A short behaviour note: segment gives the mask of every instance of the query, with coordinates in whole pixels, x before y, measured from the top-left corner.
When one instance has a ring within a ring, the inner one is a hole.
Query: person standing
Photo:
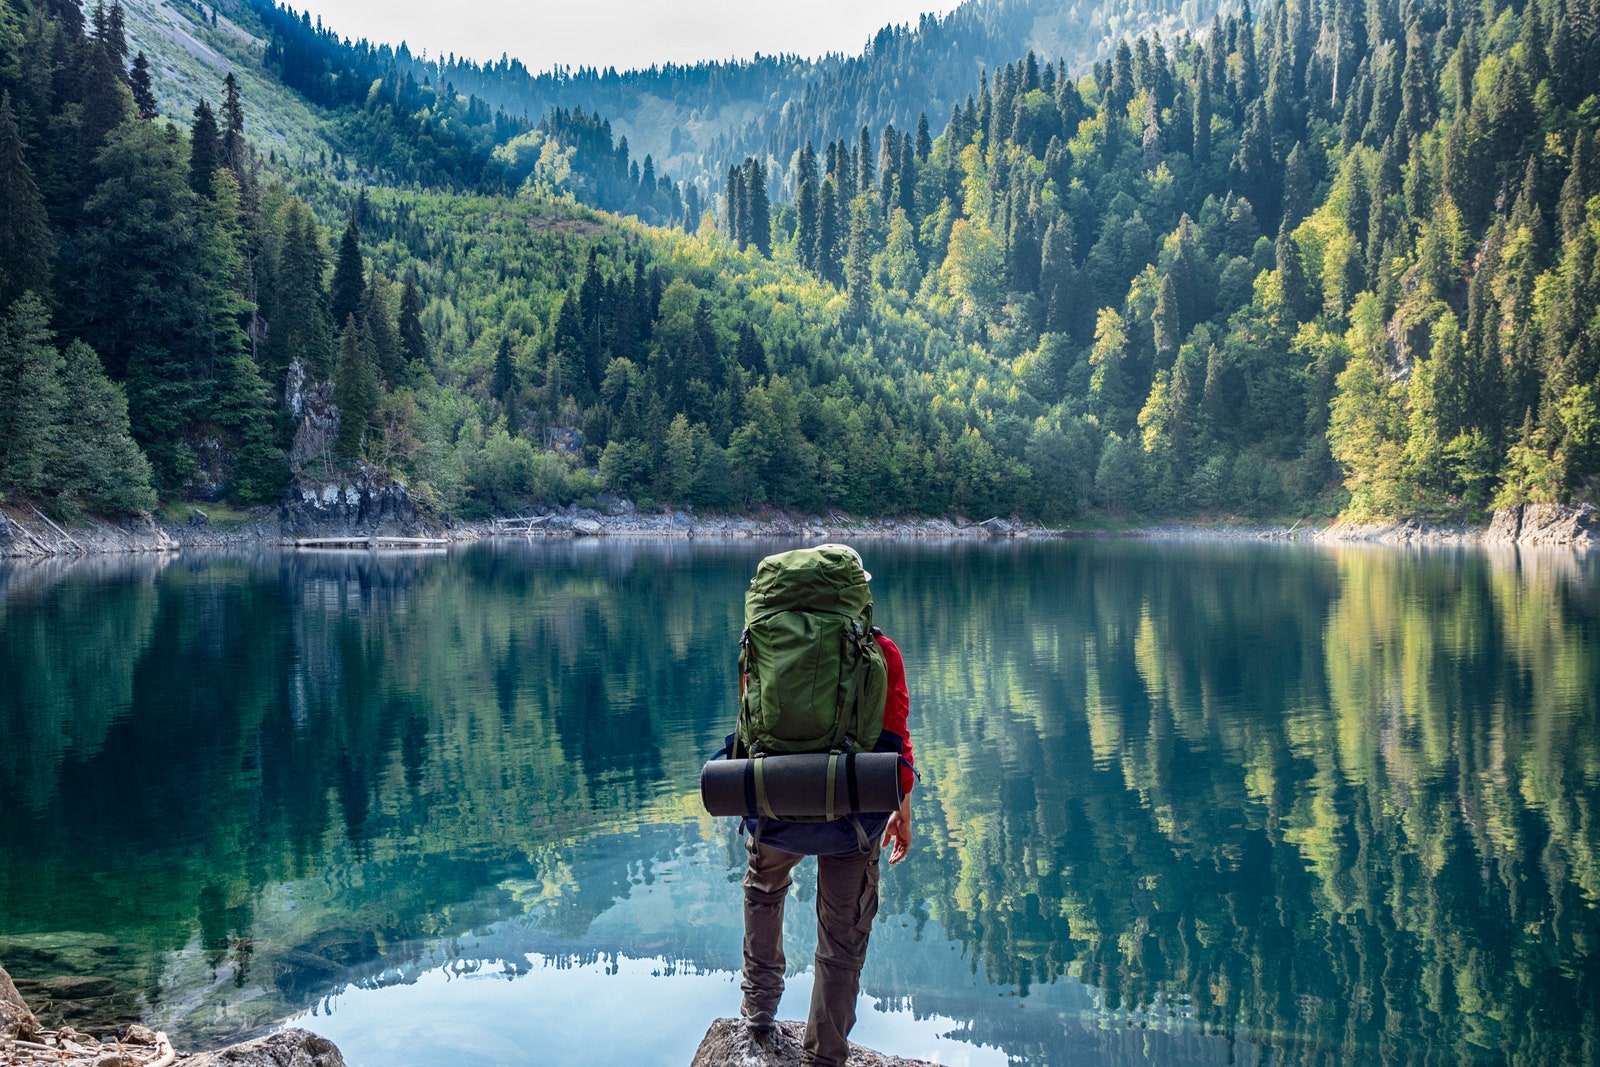
[[[746,820],[748,865],[744,881],[744,964],[741,1017],[758,1038],[771,1032],[784,986],[785,958],[782,945],[783,908],[795,869],[807,854],[817,856],[817,942],[814,960],[814,983],[803,1045],[802,1063],[811,1067],[842,1067],[847,1061],[862,968],[879,899],[880,852],[887,847],[891,866],[904,860],[913,840],[910,794],[915,781],[912,745],[908,727],[909,699],[902,654],[895,644],[874,627],[870,631],[882,655],[887,674],[882,733],[875,748],[900,751],[901,803],[897,811],[883,815],[854,815],[823,823],[750,818]],[[823,549],[844,549],[859,565],[860,555],[847,546],[819,546]]]

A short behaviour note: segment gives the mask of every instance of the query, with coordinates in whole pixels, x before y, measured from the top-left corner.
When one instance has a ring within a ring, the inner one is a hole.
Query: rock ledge
[[[803,1022],[779,1022],[771,1035],[759,1040],[752,1036],[742,1020],[725,1018],[715,1021],[704,1036],[690,1067],[799,1067],[805,1027]],[[931,1061],[891,1056],[852,1043],[847,1067],[938,1067]]]

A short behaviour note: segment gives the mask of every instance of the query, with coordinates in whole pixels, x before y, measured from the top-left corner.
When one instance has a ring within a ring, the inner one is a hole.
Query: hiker
[[[800,822],[758,817],[745,819],[748,867],[744,882],[744,964],[742,1018],[757,1037],[771,1032],[784,986],[785,960],[782,945],[783,906],[795,868],[807,854],[817,856],[817,944],[814,960],[814,985],[803,1045],[802,1063],[819,1067],[842,1067],[847,1060],[862,967],[879,898],[879,849],[890,848],[889,863],[896,864],[906,857],[912,841],[910,792],[915,779],[907,720],[909,702],[902,657],[896,645],[870,624],[871,602],[865,586],[872,576],[862,568],[859,554],[849,546],[825,545],[764,560],[763,564],[813,552],[852,568],[865,605],[866,632],[861,642],[880,653],[883,688],[881,734],[870,739],[872,749],[900,752],[900,805],[894,812],[852,815],[828,821]],[[862,684],[863,701],[876,701],[874,685]],[[870,709],[863,714],[869,730],[878,723]],[[763,580],[760,570],[752,589]]]

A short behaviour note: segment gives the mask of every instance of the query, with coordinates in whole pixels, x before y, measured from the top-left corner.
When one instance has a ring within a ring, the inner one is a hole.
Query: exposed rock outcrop
[[[64,1024],[55,1030],[42,1030],[8,973],[0,966],[0,1064],[45,1062],[61,1067],[169,1067],[179,1059],[166,1036],[137,1023],[119,1029],[120,1037],[102,1039]],[[257,1039],[182,1059],[186,1067],[345,1067],[340,1051],[329,1039],[302,1029],[285,1029]],[[52,989],[58,995],[96,996],[106,992],[108,979],[67,975],[31,983],[36,987]]]
[[[1482,540],[1487,544],[1557,545],[1590,545],[1600,542],[1600,511],[1590,504],[1572,506],[1548,503],[1517,505],[1497,511]]]
[[[0,967],[0,1044],[15,1039],[32,1040],[37,1032],[37,1023],[32,1013],[18,992],[9,975],[4,969]]]
[[[754,1037],[741,1019],[717,1019],[704,1036],[690,1067],[800,1067],[805,1024],[793,1021],[779,1022],[772,1033],[762,1038]],[[852,1044],[848,1061],[849,1067],[937,1067],[930,1061],[892,1056]]]
[[[216,1051],[192,1056],[184,1060],[185,1067],[345,1067],[341,1053],[332,1042],[321,1036],[302,1029],[295,1028],[279,1031],[259,1039],[235,1045]]]
[[[280,523],[283,534],[291,537],[350,533],[416,535],[423,525],[407,486],[363,464],[355,478],[322,484],[301,477],[291,484],[280,507]]]

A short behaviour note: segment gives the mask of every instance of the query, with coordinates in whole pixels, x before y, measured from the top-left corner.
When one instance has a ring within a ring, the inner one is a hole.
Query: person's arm
[[[893,865],[901,861],[908,853],[912,842],[911,813],[910,796],[906,795],[902,800],[899,810],[891,814],[881,843],[883,847],[891,848],[889,862]]]
[[[899,735],[902,741],[902,755],[906,762],[900,767],[902,800],[899,810],[891,814],[882,839],[882,846],[890,849],[890,864],[896,864],[906,857],[912,842],[910,794],[915,783],[913,747],[908,728],[909,698],[902,655],[897,646],[887,637],[879,635],[877,639],[886,661],[888,686],[883,729]]]

